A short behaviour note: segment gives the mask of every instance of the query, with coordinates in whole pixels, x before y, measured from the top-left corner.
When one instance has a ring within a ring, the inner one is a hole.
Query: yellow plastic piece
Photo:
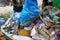
[[[21,36],[30,36],[31,30],[26,30],[22,29],[17,33]]]

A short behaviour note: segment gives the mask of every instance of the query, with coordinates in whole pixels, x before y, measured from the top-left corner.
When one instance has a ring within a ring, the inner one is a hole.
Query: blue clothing
[[[24,4],[22,12],[20,12],[20,25],[24,26],[25,23],[29,21],[33,20],[39,15],[40,11],[38,7],[37,0],[25,0],[25,4]]]
[[[3,25],[5,22],[5,20],[0,20],[0,25]]]
[[[12,13],[14,14],[10,14],[12,15],[10,16],[14,22],[19,23],[19,19],[20,15],[18,12],[18,14],[16,13]]]
[[[58,37],[58,40],[60,40],[60,34]]]

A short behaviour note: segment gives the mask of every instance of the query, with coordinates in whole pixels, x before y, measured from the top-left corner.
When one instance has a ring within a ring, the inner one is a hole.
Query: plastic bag
[[[37,0],[25,0],[25,4],[24,4],[22,12],[20,14],[20,25],[24,26],[25,23],[29,21],[33,20],[39,15],[40,11],[38,7]]]

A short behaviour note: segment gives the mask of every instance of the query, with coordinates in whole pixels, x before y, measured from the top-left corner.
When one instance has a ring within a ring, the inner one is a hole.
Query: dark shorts
[[[49,2],[48,4],[49,6],[53,6],[53,2]]]
[[[13,10],[15,11],[13,12],[21,12],[23,8],[23,6],[20,7],[14,6]]]

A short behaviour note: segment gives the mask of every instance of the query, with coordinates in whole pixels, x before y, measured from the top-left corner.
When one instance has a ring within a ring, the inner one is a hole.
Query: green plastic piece
[[[54,15],[52,14],[50,14],[48,15],[50,19],[53,19],[54,17]]]
[[[53,2],[53,6],[59,8],[60,8],[60,0],[54,0]]]

